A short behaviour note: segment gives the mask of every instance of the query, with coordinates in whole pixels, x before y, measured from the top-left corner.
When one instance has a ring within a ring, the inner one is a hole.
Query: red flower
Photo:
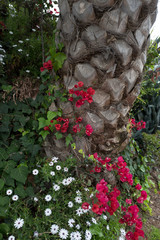
[[[58,132],[61,128],[61,125],[59,124],[55,124],[55,127]]]
[[[95,90],[93,89],[91,88],[93,87],[91,87],[87,89],[87,93],[90,95],[94,95],[95,94]]]
[[[97,204],[93,204],[92,209],[92,210],[94,213],[98,213],[99,211],[99,205]]]
[[[87,136],[90,136],[92,134],[93,130],[94,129],[90,126],[92,125],[87,124],[89,125],[86,125],[86,131],[85,131]]]
[[[141,198],[142,196],[145,201],[147,198],[147,192],[143,190],[141,192]]]
[[[76,120],[76,124],[78,122],[82,122],[83,118],[82,117],[78,117]]]
[[[64,119],[62,117],[58,117],[56,120],[59,122],[60,122]]]
[[[53,120],[51,120],[50,123],[53,123]]]
[[[69,91],[70,94],[73,94],[74,92],[73,88],[72,90],[71,88]]]
[[[79,81],[78,84],[79,87],[81,87],[85,84],[81,81]]]
[[[82,204],[82,209],[89,209],[89,203],[85,202]]]
[[[131,204],[132,202],[132,200],[130,199],[126,199],[126,203],[128,204]]]
[[[139,190],[143,187],[139,184],[138,184],[134,187],[138,190]]]
[[[80,99],[80,101],[79,99],[76,103],[76,107],[78,108],[81,107],[84,103],[84,101]]]
[[[68,100],[69,101],[73,101],[73,97],[69,97]]]
[[[49,131],[50,130],[48,126],[45,126],[44,129],[45,131]]]
[[[129,231],[128,233],[127,231],[126,238],[128,240],[134,240],[134,236],[133,232]]]
[[[61,129],[61,132],[64,133],[67,131],[67,128],[63,126]]]
[[[106,169],[109,171],[113,170],[112,169],[112,164],[111,166],[108,164],[106,164]]]
[[[97,173],[101,172],[101,167],[96,166],[95,168],[95,172],[99,172]]]
[[[45,70],[42,66],[40,69],[41,73],[42,72]]]

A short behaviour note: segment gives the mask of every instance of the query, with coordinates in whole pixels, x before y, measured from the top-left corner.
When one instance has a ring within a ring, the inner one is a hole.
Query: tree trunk
[[[73,112],[83,117],[85,124],[90,124],[94,130],[93,134],[88,138],[83,137],[81,143],[77,137],[76,141],[78,148],[82,148],[87,153],[100,152],[106,155],[115,154],[123,150],[128,142],[130,137],[126,127],[128,123],[129,112],[140,91],[140,83],[142,79],[143,68],[146,61],[147,47],[149,40],[149,32],[155,20],[157,11],[157,0],[69,0],[59,0],[60,15],[57,26],[60,33],[60,42],[64,43],[67,59],[64,64],[62,71],[62,81],[67,89],[71,88],[79,81],[83,81],[85,88],[91,87],[96,90],[93,99],[93,103],[84,105],[78,109],[71,103],[66,103],[61,106],[64,111],[65,117],[72,117]]]

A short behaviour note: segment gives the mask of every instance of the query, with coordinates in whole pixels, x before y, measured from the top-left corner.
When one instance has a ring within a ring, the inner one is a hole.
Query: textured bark
[[[87,0],[59,0],[60,16],[58,23],[58,28],[60,32],[60,40],[64,43],[67,59],[62,70],[62,81],[67,89],[72,88],[76,82],[83,81],[86,88],[91,86],[97,91],[93,97],[94,102],[90,104],[86,104],[82,109],[78,110],[83,117],[85,124],[91,124],[95,132],[90,137],[85,139],[86,143],[89,147],[84,150],[89,149],[92,153],[96,151],[106,155],[120,152],[125,147],[128,142],[129,136],[126,127],[128,120],[128,114],[135,100],[139,94],[140,88],[140,82],[142,78],[143,69],[146,59],[147,46],[149,41],[149,31],[155,20],[157,11],[157,0]],[[72,111],[77,111],[74,105],[70,106],[63,106],[66,115],[72,116]],[[82,141],[82,148],[84,149],[84,141]],[[81,148],[80,141],[77,146]]]

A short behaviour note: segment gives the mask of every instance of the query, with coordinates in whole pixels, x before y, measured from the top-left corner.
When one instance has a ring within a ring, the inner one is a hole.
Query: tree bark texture
[[[143,69],[146,60],[147,48],[149,41],[149,32],[155,20],[157,11],[157,0],[68,0],[59,0],[60,15],[57,26],[60,41],[64,43],[65,51],[67,58],[63,66],[61,74],[63,83],[67,89],[71,89],[77,81],[83,81],[85,88],[92,87],[95,91],[92,104],[85,104],[80,108],[77,109],[72,103],[65,103],[61,106],[65,117],[71,118],[75,112],[78,116],[82,116],[85,124],[90,124],[94,130],[93,134],[88,138],[83,138],[80,142],[79,137],[75,140],[79,148],[82,148],[86,153],[101,152],[106,155],[117,153],[123,150],[128,142],[129,136],[126,127],[128,122],[129,112],[140,91],[140,83],[142,79]]]

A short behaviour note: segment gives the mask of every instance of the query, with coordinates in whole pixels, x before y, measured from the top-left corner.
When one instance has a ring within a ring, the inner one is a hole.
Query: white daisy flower
[[[15,238],[12,234],[11,236],[9,236],[8,240],[15,240]]]
[[[75,221],[74,219],[69,219],[68,222],[69,227],[73,227],[75,225],[72,225],[76,222]]]
[[[82,238],[80,232],[76,231],[74,234],[74,239],[77,240],[81,240]]]
[[[26,40],[27,41],[29,41],[28,37]]]
[[[69,201],[71,202],[68,202],[68,207],[71,208],[73,207],[73,202]]]
[[[70,235],[70,240],[75,240],[75,232],[72,232]]]
[[[82,194],[78,189],[76,192],[77,195],[81,195]]]
[[[55,176],[55,172],[53,171],[51,171],[50,174],[51,176]]]
[[[14,33],[11,31],[8,32],[12,35]]]
[[[103,219],[106,220],[107,220],[107,216],[106,215],[102,215]]]
[[[33,237],[38,237],[39,235],[38,231],[35,231]]]
[[[50,216],[52,213],[51,209],[49,208],[48,207],[45,211],[45,215],[48,216]]]
[[[61,166],[59,165],[57,165],[56,168],[58,171],[61,170]]]
[[[92,219],[91,219],[94,224],[98,224],[97,223],[96,219],[92,217]]]
[[[91,223],[88,221],[86,221],[87,226],[91,226]]]
[[[60,188],[60,186],[56,184],[53,186],[53,187],[55,191],[58,191]]]
[[[35,196],[33,200],[36,202],[38,201],[38,198],[36,197]]]
[[[58,159],[58,157],[53,157],[52,160],[55,164],[56,163]]]
[[[82,198],[78,196],[75,198],[75,202],[80,203],[82,203]]]
[[[62,182],[62,183],[64,186],[69,184],[67,179],[64,179]]]
[[[10,189],[8,189],[6,192],[7,195],[10,195],[14,192]]]
[[[76,215],[80,216],[81,215],[83,214],[83,209],[81,207],[76,210]]]
[[[51,161],[49,164],[49,166],[53,166],[55,164]]]
[[[93,193],[90,195],[90,199],[91,198],[94,196]]]
[[[107,231],[108,230],[110,229],[108,224],[106,227]]]
[[[86,230],[85,233],[85,238],[86,240],[90,240],[92,237],[92,235],[90,231],[88,230]]]
[[[125,237],[121,236],[120,236],[118,240],[125,240]]]
[[[39,171],[36,169],[35,169],[32,171],[33,175],[38,175]]]
[[[30,70],[26,70],[27,73],[30,73]]]
[[[68,172],[68,168],[66,167],[64,167],[64,172]]]
[[[17,196],[19,195],[13,195],[12,198],[13,201],[17,201],[19,197]]]
[[[24,51],[22,49],[18,49],[19,53],[20,52]]]
[[[24,220],[20,218],[18,218],[14,223],[14,227],[18,229],[22,227],[24,223]]]
[[[17,41],[20,43],[23,43],[23,41],[21,40]]]
[[[79,230],[80,229],[80,225],[78,223],[75,227],[77,227],[75,228]]]
[[[49,200],[50,202],[52,198],[51,195],[46,195],[45,197],[45,201],[49,202]]]
[[[85,191],[89,191],[89,189],[88,188],[84,188]]]
[[[59,226],[55,224],[54,223],[51,227],[51,230],[50,230],[52,234],[57,234],[59,229]]]
[[[125,236],[126,234],[126,233],[125,229],[121,228],[120,231],[122,236]]]
[[[37,30],[33,29],[31,30],[34,32]]]
[[[67,239],[68,235],[68,231],[67,230],[62,228],[59,232],[59,235],[61,239]]]

